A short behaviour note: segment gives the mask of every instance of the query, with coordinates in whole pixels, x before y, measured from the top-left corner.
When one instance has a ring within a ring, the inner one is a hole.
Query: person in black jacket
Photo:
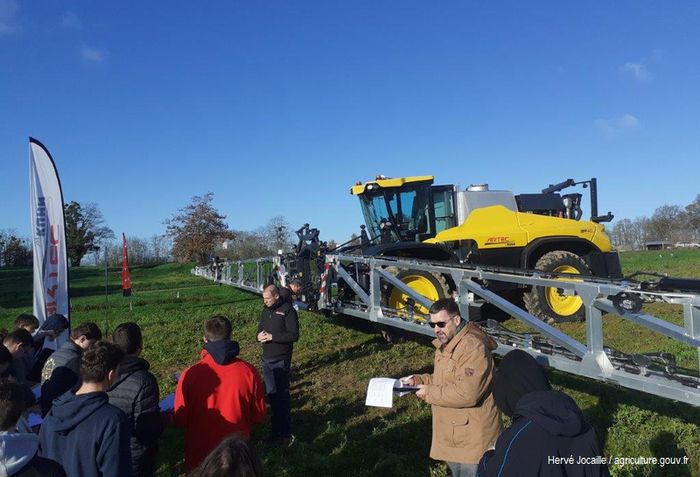
[[[39,447],[41,456],[55,460],[61,464],[68,475],[84,477],[128,477],[132,475],[130,451],[130,430],[126,415],[119,409],[109,404],[106,392],[117,378],[119,364],[125,355],[117,345],[104,341],[98,341],[85,352],[81,361],[80,373],[82,383],[76,392],[67,392],[56,399],[41,426],[39,434]]]
[[[532,356],[521,350],[514,350],[505,355],[498,368],[494,379],[493,394],[497,406],[504,414],[512,418],[512,425],[498,437],[494,449],[487,452],[480,461],[477,472],[478,477],[542,476],[553,477],[594,477],[609,476],[607,465],[602,463],[603,457],[594,429],[586,421],[580,409],[568,395],[552,389],[543,369]]]
[[[16,378],[19,383],[24,384],[29,384],[27,379],[30,368],[28,361],[31,357],[33,352],[33,340],[31,334],[23,328],[19,328],[14,330],[5,336],[3,340],[4,346],[9,350],[12,355],[12,363],[10,369],[10,374]]]
[[[72,389],[78,383],[82,354],[96,341],[102,339],[102,332],[94,322],[87,322],[81,324],[72,330],[70,337],[62,346],[49,357],[43,367],[41,377],[42,381],[40,403],[42,416],[46,415],[51,407],[53,400]]]
[[[262,345],[263,350],[262,357],[263,377],[272,412],[272,434],[268,440],[271,444],[282,445],[288,445],[292,436],[291,427],[291,402],[289,388],[293,344],[299,337],[298,317],[296,311],[289,302],[281,301],[277,286],[270,285],[263,290],[264,307],[258,329],[257,339]]]
[[[296,299],[300,297],[303,290],[303,285],[301,281],[297,279],[292,279],[287,286],[278,288],[279,296],[281,301],[287,302],[293,306],[297,310],[298,308],[294,306]]]
[[[0,378],[5,378],[10,376],[10,367],[12,363],[12,355],[8,349],[4,345],[0,343]]]
[[[119,367],[119,376],[116,381],[107,392],[110,404],[116,406],[126,414],[131,426],[131,450],[132,468],[134,477],[155,475],[155,459],[158,447],[157,443],[163,429],[159,406],[160,401],[158,384],[156,378],[149,371],[150,366],[148,361],[140,357],[143,345],[141,329],[136,323],[130,322],[118,325],[113,334],[112,341],[124,351],[125,357]]]
[[[16,427],[18,420],[27,407],[26,397],[27,388],[9,379],[0,379],[0,476],[23,477],[65,477],[66,475],[62,467],[56,462],[38,456],[38,436],[33,433],[27,433],[17,432]]]

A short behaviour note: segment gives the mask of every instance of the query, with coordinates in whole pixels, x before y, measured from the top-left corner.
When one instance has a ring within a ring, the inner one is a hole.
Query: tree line
[[[672,244],[681,243],[700,243],[700,194],[695,200],[686,206],[674,205],[662,205],[655,210],[651,217],[638,217],[632,220],[627,218],[617,221],[609,232],[614,245],[621,250],[630,249],[643,249],[646,243],[652,241],[664,241]]]
[[[170,218],[165,220],[166,234],[172,241],[172,256],[180,262],[195,262],[202,264],[209,262],[213,258],[237,260],[274,255],[278,250],[289,251],[293,245],[291,226],[283,216],[276,216],[270,219],[266,225],[252,231],[230,229],[225,221],[226,217],[213,206],[214,193],[208,193],[202,196],[194,196],[190,204],[180,209]]]
[[[171,261],[209,263],[213,257],[236,260],[275,255],[278,250],[289,251],[295,244],[293,229],[283,216],[272,217],[266,225],[252,231],[231,229],[225,221],[226,217],[213,206],[213,192],[200,196],[194,196],[189,204],[164,221],[166,232],[146,238],[127,236],[130,264],[157,264]],[[649,241],[700,243],[700,194],[689,205],[662,205],[649,217],[626,218],[616,222],[609,232],[614,245],[619,249],[642,249]],[[93,203],[81,204],[73,200],[64,206],[68,258],[72,266],[79,266],[84,263],[119,265],[122,259],[121,241],[107,225],[97,205]],[[22,267],[32,265],[32,246],[30,238],[20,236],[13,230],[0,230],[0,267]]]
[[[130,265],[167,263],[171,261],[207,263],[214,257],[236,260],[273,255],[279,250],[287,252],[294,246],[292,228],[283,216],[272,217],[266,225],[252,231],[231,229],[225,222],[226,217],[213,207],[213,192],[200,196],[194,196],[191,202],[165,221],[166,234],[156,234],[147,238],[126,235]],[[76,267],[84,264],[101,265],[106,262],[111,266],[120,265],[122,260],[122,241],[107,224],[97,204],[72,201],[64,205],[68,260],[71,266]],[[23,267],[32,265],[32,246],[30,238],[21,236],[13,230],[0,230],[0,267]]]
[[[98,206],[93,203],[82,204],[74,200],[64,205],[64,213],[67,245],[66,250],[70,266],[79,266],[83,264],[103,264],[106,259],[110,266],[120,265],[122,260],[122,244],[121,237],[116,237],[112,229],[108,227]],[[154,235],[148,238],[132,236],[127,237],[127,244],[129,251],[130,264],[147,264],[164,263],[173,260],[170,250],[170,241],[165,235]],[[20,236],[15,230],[0,230],[0,267],[24,267],[32,265],[33,253],[31,238]]]

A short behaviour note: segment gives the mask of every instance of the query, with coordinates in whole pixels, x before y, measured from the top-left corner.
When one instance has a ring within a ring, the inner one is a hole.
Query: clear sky
[[[174,1],[117,2],[0,0],[0,226],[29,236],[28,136],[36,137],[48,147],[58,166],[66,200],[97,203],[114,232],[145,237],[165,231],[162,222],[196,195],[214,192],[214,203],[234,229],[254,230],[272,217],[283,214],[294,227],[310,222],[327,239],[346,240],[362,221],[357,199],[348,194],[352,183],[379,175],[397,176],[434,174],[438,183],[489,183],[492,187],[530,193],[563,179],[599,177],[601,214],[611,209],[619,218],[649,215],[662,203],[687,205],[700,191],[700,2],[688,1],[547,2],[384,0]]]

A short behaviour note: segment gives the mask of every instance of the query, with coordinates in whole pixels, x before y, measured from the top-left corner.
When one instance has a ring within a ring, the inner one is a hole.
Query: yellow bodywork
[[[391,178],[379,179],[362,183],[358,182],[356,185],[351,187],[350,191],[352,195],[360,195],[364,193],[368,186],[377,186],[381,188],[398,188],[410,183],[427,183],[432,184],[435,176],[428,175],[426,176],[417,176],[398,178]]]
[[[561,218],[528,213],[514,212],[500,205],[495,205],[474,210],[463,224],[440,232],[435,237],[424,241],[428,243],[441,243],[465,240],[471,240],[475,242],[478,248],[482,250],[515,247],[522,247],[539,238],[552,237],[574,237],[584,239],[594,244],[603,252],[611,252],[613,248],[608,236],[604,232],[604,226],[598,223]]]

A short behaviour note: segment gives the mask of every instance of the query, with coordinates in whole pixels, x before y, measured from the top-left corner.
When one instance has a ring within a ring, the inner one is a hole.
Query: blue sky
[[[438,183],[489,183],[492,187],[530,193],[569,177],[580,180],[598,176],[601,213],[611,210],[620,218],[647,215],[664,203],[686,205],[700,192],[700,3],[636,1],[597,2],[347,1],[105,2],[0,0],[0,229],[11,228],[29,235],[28,136],[36,137],[48,147],[57,163],[67,201],[97,202],[113,231],[145,237],[165,231],[162,222],[196,195],[214,191],[214,203],[234,229],[250,230],[263,225],[274,215],[284,215],[294,227],[309,221],[327,239],[346,240],[362,221],[358,201],[347,192],[354,181],[371,179],[379,173],[391,176],[434,174]]]

